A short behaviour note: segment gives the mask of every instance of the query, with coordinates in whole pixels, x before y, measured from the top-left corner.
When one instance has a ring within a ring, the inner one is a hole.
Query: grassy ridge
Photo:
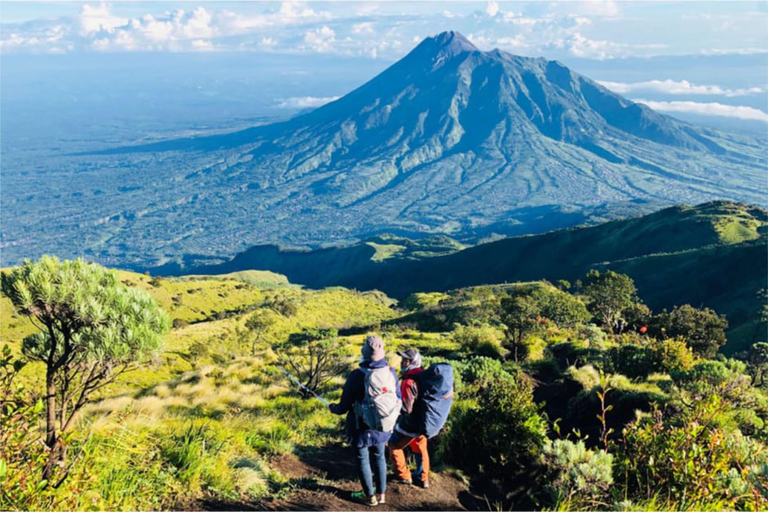
[[[609,222],[598,226],[555,231],[541,235],[509,238],[434,257],[423,257],[391,247],[405,245],[402,241],[386,245],[364,244],[343,248],[314,251],[289,251],[270,246],[253,247],[224,265],[194,269],[200,272],[220,273],[249,268],[262,268],[285,274],[291,281],[317,288],[336,285],[359,289],[377,289],[399,299],[416,292],[442,291],[475,285],[534,280],[582,279],[590,268],[609,268],[628,274],[637,282],[644,300],[655,310],[679,304],[705,305],[729,316],[732,346],[741,348],[752,340],[756,326],[746,327],[759,305],[756,294],[768,281],[765,249],[768,230],[768,212],[760,208],[724,201],[716,201],[694,207],[678,206],[640,217]]]

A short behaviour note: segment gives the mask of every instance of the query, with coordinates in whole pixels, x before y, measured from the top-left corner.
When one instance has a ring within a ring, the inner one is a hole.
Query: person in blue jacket
[[[338,415],[347,413],[346,424],[346,433],[347,441],[355,451],[359,477],[364,490],[352,494],[353,499],[371,506],[385,503],[387,464],[386,466],[385,447],[392,433],[370,429],[355,413],[354,402],[363,402],[365,395],[365,374],[363,370],[388,367],[385,355],[383,340],[377,336],[368,336],[362,346],[360,367],[350,373],[344,386],[340,403],[328,405],[331,412]],[[395,369],[390,368],[394,376],[398,397],[400,398],[399,384],[397,382],[397,373]],[[376,479],[375,490],[374,486],[371,462]]]

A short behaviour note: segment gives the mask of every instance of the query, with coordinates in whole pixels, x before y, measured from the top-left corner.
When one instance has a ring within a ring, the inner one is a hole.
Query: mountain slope
[[[729,348],[738,348],[758,334],[756,320],[759,303],[757,292],[768,283],[768,237],[768,213],[763,209],[721,201],[692,207],[678,206],[640,217],[607,223],[593,227],[568,229],[535,236],[514,237],[465,249],[442,256],[413,259],[395,257],[382,261],[374,261],[372,248],[367,243],[346,248],[311,251],[290,251],[271,246],[258,246],[241,253],[226,264],[192,269],[196,273],[220,273],[246,269],[263,269],[285,274],[291,281],[317,288],[336,285],[363,290],[378,289],[400,300],[412,292],[442,291],[474,285],[536,280],[582,279],[590,268],[611,269],[630,275],[636,282],[640,296],[655,310],[687,303],[697,306],[706,305],[728,316],[732,330],[741,329]]]
[[[481,52],[458,33],[449,32],[424,40],[412,52],[366,84],[335,101],[289,121],[211,137],[199,137],[117,149],[94,155],[72,157],[135,170],[118,182],[100,186],[92,208],[62,216],[62,229],[48,238],[70,251],[80,251],[125,263],[152,264],[188,254],[227,255],[257,243],[280,243],[315,247],[347,243],[385,231],[412,236],[440,232],[474,240],[492,232],[504,234],[534,233],[587,222],[595,209],[614,219],[618,209],[631,207],[642,213],[671,204],[700,202],[725,198],[765,205],[764,182],[766,158],[760,140],[696,128],[629,101],[557,62],[515,56],[497,50]],[[33,233],[45,221],[25,219]],[[121,194],[103,193],[108,188],[123,190]],[[75,229],[82,237],[65,239]],[[13,255],[22,250],[10,245]]]

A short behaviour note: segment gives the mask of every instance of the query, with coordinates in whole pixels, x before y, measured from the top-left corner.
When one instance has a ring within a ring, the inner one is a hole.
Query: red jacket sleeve
[[[402,383],[402,410],[407,414],[412,413],[413,407],[417,397],[418,397],[418,385],[415,379],[410,378],[408,379],[404,379]]]

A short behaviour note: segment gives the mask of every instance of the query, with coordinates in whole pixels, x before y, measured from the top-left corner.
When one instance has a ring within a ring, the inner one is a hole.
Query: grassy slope
[[[232,509],[263,499],[280,499],[297,489],[312,489],[330,483],[321,477],[307,474],[295,479],[283,473],[279,463],[298,445],[304,452],[340,444],[343,433],[343,417],[331,415],[315,401],[302,400],[286,380],[270,366],[277,360],[266,339],[258,341],[256,357],[239,357],[242,328],[248,312],[218,320],[210,318],[169,331],[163,353],[152,365],[130,374],[103,390],[81,417],[78,440],[85,440],[84,459],[64,487],[78,490],[76,500],[68,505],[77,509],[138,509],[199,508],[197,501],[212,496]],[[177,318],[197,319],[200,312],[235,310],[255,304],[262,305],[274,299],[289,300],[298,307],[294,316],[281,319],[270,338],[283,338],[305,327],[363,328],[394,318],[397,313],[389,307],[390,302],[380,294],[356,292],[339,288],[311,291],[288,287],[261,289],[237,281],[216,279],[175,281],[163,279],[153,282],[144,275],[120,272],[123,282],[145,289]],[[456,345],[439,333],[406,333],[386,339],[390,363],[397,363],[394,353],[399,347],[417,346],[428,354],[430,350],[456,350]],[[0,319],[3,341],[18,349],[19,339],[35,328],[12,321],[12,305],[4,298]],[[342,337],[339,342],[348,347],[350,365],[355,363],[364,334]],[[40,389],[41,366],[32,364],[23,371],[30,388]],[[337,378],[325,389],[328,399],[338,400],[343,379]],[[191,347],[202,344],[208,349],[193,356]],[[180,293],[183,298],[180,305],[173,301]]]
[[[281,319],[275,330],[277,336],[286,336],[303,328],[350,328],[374,325],[392,318],[395,314],[389,306],[391,301],[379,294],[358,292],[337,288],[314,291],[307,291],[289,286],[261,288],[235,280],[207,276],[202,280],[153,279],[141,274],[118,271],[122,282],[146,290],[173,319],[180,319],[191,324],[170,330],[167,336],[165,350],[158,363],[149,371],[135,372],[122,378],[122,383],[112,390],[142,388],[178,375],[206,362],[212,362],[212,354],[233,352],[238,341],[249,347],[249,341],[243,338],[244,324],[248,309],[275,300],[288,300],[297,305],[297,313],[293,317]],[[7,298],[2,296],[0,306],[0,342],[8,342],[13,350],[18,351],[22,339],[37,330],[26,317],[18,315]],[[196,342],[208,347],[209,355],[196,362],[188,351]],[[39,378],[40,367],[31,364],[23,371],[28,378]]]

